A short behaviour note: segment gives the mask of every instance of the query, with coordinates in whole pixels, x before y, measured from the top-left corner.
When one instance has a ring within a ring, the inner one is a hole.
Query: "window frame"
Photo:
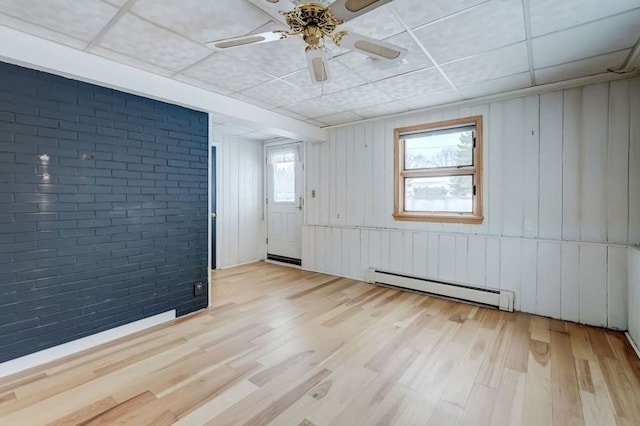
[[[423,124],[414,126],[404,127],[394,129],[394,219],[402,221],[416,221],[450,223],[479,224],[483,222],[482,203],[483,149],[483,138],[482,115]],[[427,133],[431,131],[471,126],[475,126],[474,134],[475,144],[473,148],[473,166],[465,166],[443,167],[405,170],[405,145],[401,136],[419,133]],[[461,212],[457,213],[441,212],[409,211],[405,210],[405,178],[455,176],[472,175],[475,188],[475,193],[472,198],[473,209],[471,213]]]

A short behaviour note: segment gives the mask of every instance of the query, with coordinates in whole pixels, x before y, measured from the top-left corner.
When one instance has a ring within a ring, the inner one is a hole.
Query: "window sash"
[[[465,223],[483,223],[482,210],[482,116],[475,116],[460,119],[403,128],[395,129],[395,190],[394,217],[399,220]],[[474,192],[472,196],[473,212],[406,211],[405,206],[406,178],[460,176],[472,175]],[[405,141],[412,138],[423,137],[427,134],[456,133],[473,130],[474,143],[472,149],[472,165],[424,168],[418,169],[405,169]]]

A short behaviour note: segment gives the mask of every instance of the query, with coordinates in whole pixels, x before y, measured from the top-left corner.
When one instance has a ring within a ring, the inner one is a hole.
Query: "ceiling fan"
[[[347,31],[336,31],[338,26],[385,4],[393,0],[337,0],[328,6],[322,3],[304,2],[295,6],[288,0],[248,0],[267,12],[289,27],[287,31],[279,30],[208,42],[207,46],[215,50],[223,50],[286,39],[298,35],[302,36],[306,44],[306,55],[312,82],[321,83],[328,81],[330,76],[325,48],[325,39],[331,40],[335,45],[348,49],[360,52],[377,59],[388,61],[399,61],[406,55],[407,50],[391,44]]]

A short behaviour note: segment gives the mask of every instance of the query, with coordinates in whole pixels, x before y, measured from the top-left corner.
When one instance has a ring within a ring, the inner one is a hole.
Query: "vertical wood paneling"
[[[455,256],[456,240],[454,236],[444,234],[439,237],[439,248],[438,279],[446,281],[456,281],[455,265],[456,255]]]
[[[398,231],[394,231],[389,233],[390,237],[389,244],[389,259],[391,271],[398,272],[402,272],[404,264],[404,255],[403,251],[404,247],[404,234]]]
[[[438,279],[440,275],[439,272],[439,257],[440,253],[439,248],[439,235],[434,233],[428,233],[428,246],[427,255],[428,277],[434,279]]]
[[[563,219],[563,240],[580,241],[580,217],[581,175],[580,171],[581,145],[581,129],[582,89],[572,89],[564,92],[563,109],[563,179],[562,183],[563,193],[562,207]]]
[[[638,346],[640,346],[640,252],[630,248],[628,251],[628,281],[629,285],[628,294],[629,305],[628,318],[628,324],[629,334],[636,344]]]
[[[629,161],[629,141],[630,129],[629,98],[630,80],[611,82],[608,118],[609,124],[606,171],[606,206],[607,236],[609,242],[623,243],[628,241],[629,205],[629,167],[620,167]]]
[[[495,289],[500,289],[500,265],[501,261],[500,250],[500,240],[495,238],[488,238],[486,242],[486,286]]]
[[[540,242],[538,245],[538,280],[536,301],[537,299],[536,311],[543,315],[555,318],[561,318],[561,298],[562,260],[562,246],[558,243]]]
[[[562,136],[563,122],[563,92],[554,92],[541,95],[540,100],[540,162],[539,167],[540,171],[539,180],[540,184],[539,191],[539,238],[556,239],[562,239],[562,212],[563,194],[562,190],[563,150]]]
[[[608,122],[608,83],[602,83],[588,86],[583,89],[582,104],[582,142],[583,146],[581,161],[581,241],[607,241],[606,232],[606,199],[605,195],[606,181]]]
[[[373,182],[373,153],[374,149],[373,132],[373,124],[367,123],[365,127],[365,131],[363,145],[363,158],[362,162],[363,168],[361,179],[362,179],[364,202],[363,206],[364,210],[364,220],[363,224],[366,226],[375,226],[375,221],[374,198],[375,189],[372,184]]]
[[[502,187],[503,183],[502,165],[503,161],[502,156],[502,150],[500,142],[504,140],[503,135],[503,103],[490,103],[489,120],[491,124],[489,137],[486,143],[489,147],[489,163],[491,166],[488,171],[488,175],[487,190],[491,215],[487,217],[489,224],[489,235],[502,235],[503,225],[503,191]]]
[[[522,239],[521,270],[521,291],[520,295],[521,305],[521,310],[525,312],[533,313],[537,312],[537,293],[538,279],[537,275],[538,271],[538,241],[533,239]]]
[[[360,230],[360,247],[361,267],[363,275],[363,279],[366,275],[367,269],[373,266],[370,259],[370,242],[369,238],[370,232],[366,230]]]
[[[382,268],[380,257],[380,249],[381,245],[380,240],[380,232],[376,230],[368,231],[369,244],[368,248],[369,266],[375,268]]]
[[[226,267],[257,260],[263,258],[264,238],[263,201],[263,147],[261,143],[227,135],[214,136],[214,140],[219,146],[218,154],[221,159],[218,174],[220,181],[220,204],[218,208],[218,224],[220,236],[218,250],[220,254],[220,267]]]
[[[362,173],[359,169],[359,159],[357,153],[357,147],[361,141],[362,136],[360,133],[361,126],[351,126],[344,129],[345,133],[344,138],[340,142],[345,145],[345,178],[343,187],[345,188],[345,218],[344,224],[351,226],[357,223],[362,223],[362,221],[358,222],[357,217],[357,200],[362,194],[358,184],[358,173]],[[349,188],[348,192],[346,188]]]
[[[428,247],[428,234],[424,233],[417,233],[413,233],[413,268],[412,272],[414,276],[421,277],[427,277],[428,275],[427,259]]]
[[[402,259],[403,257],[402,267],[401,271],[408,273],[413,270],[413,232],[409,231],[403,232],[403,236]]]
[[[342,228],[334,228],[329,229],[331,230],[330,243],[330,251],[331,263],[327,269],[327,270],[331,271],[335,271],[333,273],[340,275],[346,275],[345,270],[346,269],[348,270],[348,264],[347,268],[343,268],[343,256],[342,233]]]
[[[522,187],[522,192],[524,199],[523,212],[524,216],[523,221],[523,236],[533,238],[538,236],[539,181],[539,148],[540,146],[539,115],[540,101],[539,96],[530,96],[525,99],[524,112],[525,116],[524,125],[523,149],[524,161],[524,179]]]
[[[386,230],[380,230],[379,233],[379,248],[380,246],[379,256],[380,268],[386,270],[390,270],[390,251],[391,247],[390,240],[390,232]]]
[[[640,79],[636,78],[631,81],[629,94],[630,102],[630,117],[632,117],[630,125],[629,171],[629,243],[635,245],[640,245],[640,143]]]
[[[525,163],[524,159],[525,141],[527,131],[525,127],[525,98],[517,98],[504,102],[503,126],[504,130],[502,148],[502,162],[500,163],[502,170],[502,214],[503,236],[523,236],[523,228],[525,185]]]
[[[580,245],[580,320],[586,323],[594,325],[606,326],[607,322],[607,289],[605,284],[607,277],[607,250],[606,246],[600,245],[586,245]]]
[[[467,236],[455,236],[455,281],[462,283],[469,283],[468,272],[468,240]]]
[[[518,239],[505,239],[501,241],[500,250],[501,257],[500,260],[500,289],[513,291],[517,296],[514,301],[514,308],[520,311],[522,293],[521,289],[522,277],[522,241]]]
[[[580,322],[580,265],[579,246],[576,244],[562,244],[562,265],[561,288],[561,318],[575,322]]]
[[[486,258],[486,238],[477,236],[469,236],[468,241],[468,283],[474,286],[481,287],[486,286],[486,267],[487,263]]]
[[[317,195],[319,202],[320,210],[319,219],[319,223],[325,225],[329,224],[331,214],[330,211],[330,198],[333,198],[330,185],[331,181],[329,174],[331,170],[330,163],[330,143],[328,142],[320,144],[320,154],[319,171],[320,181],[318,187]]]
[[[607,258],[607,298],[608,302],[607,311],[608,316],[607,321],[607,326],[621,330],[626,330],[628,325],[628,310],[629,306],[628,291],[627,248],[623,247],[609,247]]]
[[[374,208],[373,215],[373,226],[383,227],[385,223],[386,207],[388,202],[385,198],[384,184],[385,176],[384,170],[385,158],[388,154],[386,151],[385,141],[386,137],[385,124],[381,121],[374,122],[373,149],[373,168],[372,184],[373,204]],[[391,151],[390,155],[394,155]]]
[[[346,225],[347,205],[346,206],[347,195],[347,146],[352,144],[352,140],[347,138],[347,129],[353,130],[350,128],[340,128],[337,132],[338,139],[335,142],[335,148],[336,152],[335,159],[335,181],[335,195],[336,199],[335,210],[335,223],[338,225]]]

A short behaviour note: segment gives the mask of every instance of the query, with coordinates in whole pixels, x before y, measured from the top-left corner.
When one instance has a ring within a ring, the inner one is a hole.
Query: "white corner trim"
[[[633,340],[628,332],[625,332],[625,334],[630,344],[634,350],[639,359],[640,359],[640,349]]]
[[[156,74],[123,64],[83,51],[15,30],[0,25],[0,60],[86,82],[96,84],[206,112],[211,112],[234,118],[261,131],[288,138],[316,141],[326,140],[326,131],[308,123],[235,99]]]
[[[79,339],[28,355],[5,362],[0,364],[0,378],[8,376],[30,368],[38,366],[61,358],[117,339],[164,323],[172,320],[176,318],[176,311],[174,310],[150,317]]]

